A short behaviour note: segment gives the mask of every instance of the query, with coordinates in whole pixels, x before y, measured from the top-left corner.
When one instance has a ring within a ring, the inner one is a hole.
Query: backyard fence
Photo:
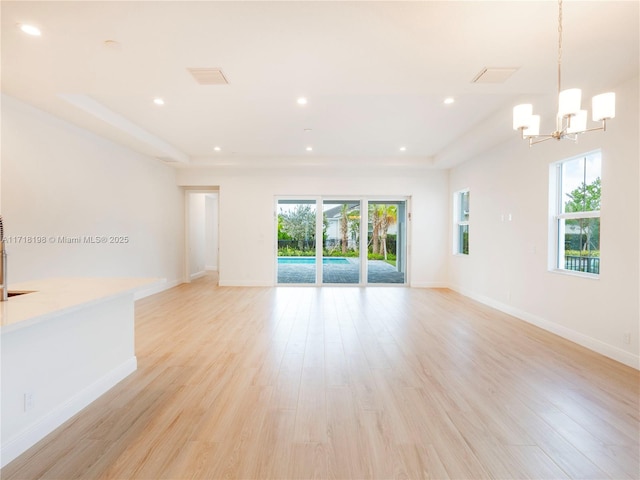
[[[570,270],[590,273],[599,274],[600,266],[600,257],[569,256],[565,256],[565,269]]]

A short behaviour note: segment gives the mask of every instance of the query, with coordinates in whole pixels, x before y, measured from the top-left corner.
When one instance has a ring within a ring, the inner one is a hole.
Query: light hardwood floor
[[[639,478],[639,372],[447,290],[396,288],[220,288],[209,277],[142,300],[136,303],[136,348],[139,370],[1,471],[2,479],[139,479],[448,478],[465,479],[498,478],[574,479]]]

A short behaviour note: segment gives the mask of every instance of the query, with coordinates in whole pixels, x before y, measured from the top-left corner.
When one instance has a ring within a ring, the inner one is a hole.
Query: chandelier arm
[[[556,138],[552,135],[540,135],[542,136],[533,137],[529,137],[529,146],[530,146],[544,142],[545,142],[554,138]],[[533,141],[535,137],[537,140]]]
[[[587,129],[576,133],[584,133],[594,131],[598,131],[603,130],[601,131],[606,131],[606,123],[603,119],[603,124],[600,126]]]
[[[541,138],[547,139],[554,138],[557,136],[554,134],[541,134],[537,135],[530,135],[523,137],[526,139],[536,138]]]

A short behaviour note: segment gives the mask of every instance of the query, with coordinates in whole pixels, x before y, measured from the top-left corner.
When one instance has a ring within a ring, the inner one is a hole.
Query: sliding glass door
[[[368,230],[367,283],[406,283],[406,201],[391,201],[377,202],[368,202]]]
[[[277,267],[277,283],[282,284],[292,283],[297,284],[316,283],[316,238],[317,222],[316,215],[317,209],[315,200],[279,200],[277,204],[277,240],[278,244]]]
[[[322,205],[324,226],[323,242],[322,283],[355,284],[360,284],[361,263],[360,256],[360,200],[324,200]]]
[[[326,198],[319,197],[304,199],[277,199],[277,284],[352,284],[356,285],[379,284],[407,284],[407,258],[408,218],[407,199],[377,199],[373,197],[349,198]]]

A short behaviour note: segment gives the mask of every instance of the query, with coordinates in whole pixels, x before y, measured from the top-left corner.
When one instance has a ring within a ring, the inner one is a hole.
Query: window
[[[469,255],[469,190],[465,189],[454,194],[454,246],[453,253],[456,254]]]
[[[554,164],[551,168],[551,237],[553,257],[550,266],[554,269],[596,275],[600,274],[600,210],[601,188],[601,152],[598,150]]]

